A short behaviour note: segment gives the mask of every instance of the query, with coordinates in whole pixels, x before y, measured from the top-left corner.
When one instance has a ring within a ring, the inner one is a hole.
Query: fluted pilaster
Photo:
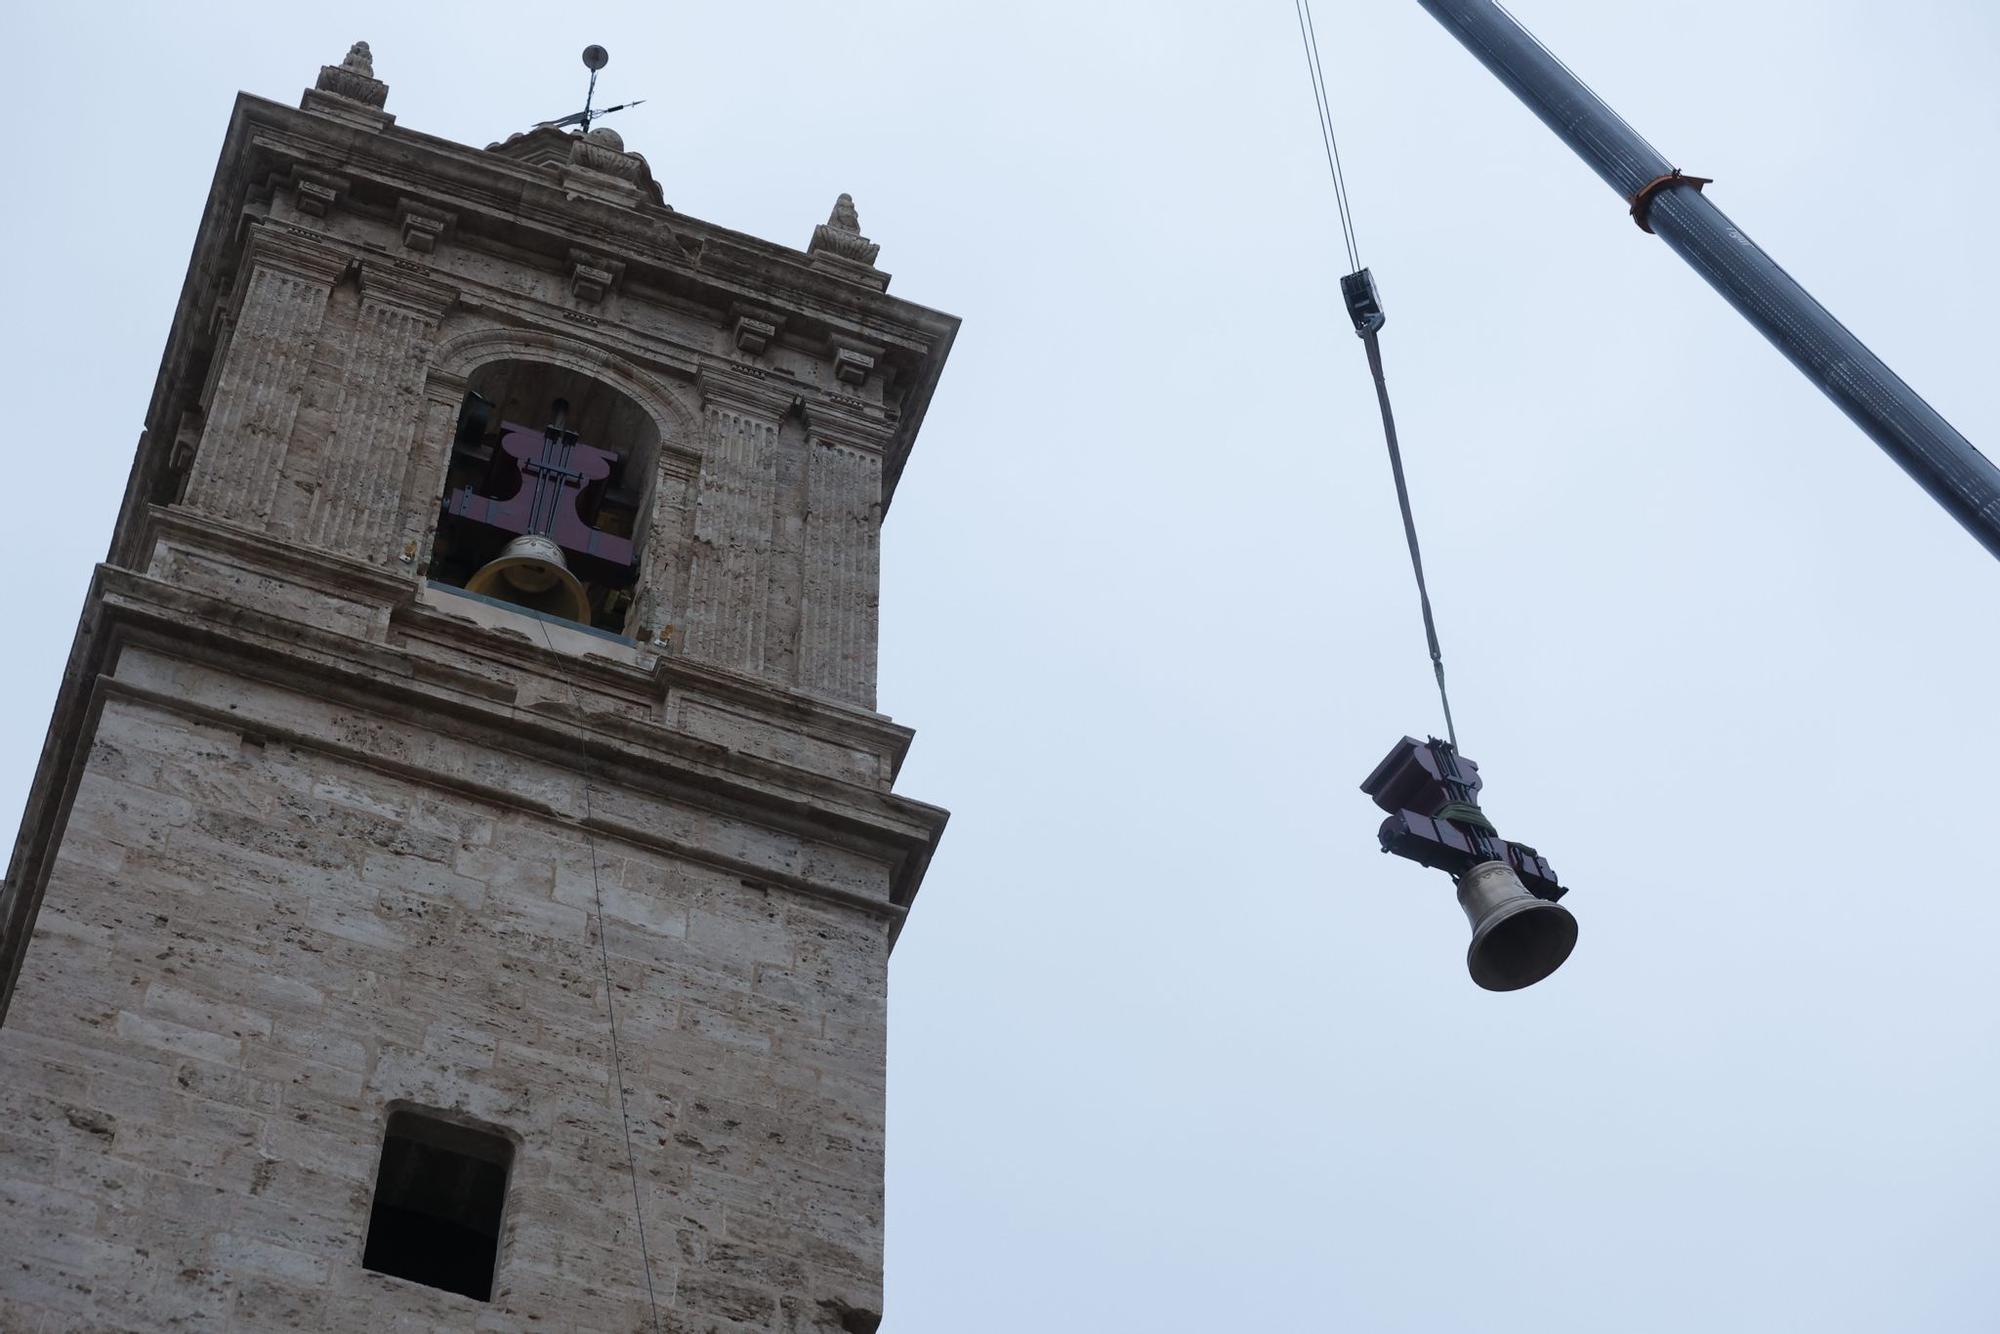
[[[424,307],[372,292],[364,296],[346,365],[333,429],[317,456],[311,509],[303,538],[311,544],[375,563],[390,562],[400,549],[405,507],[404,484],[424,407],[424,383],[435,342],[437,300]]]
[[[698,486],[682,648],[688,655],[738,670],[762,675],[766,640],[770,526],[776,474],[777,426],[746,408],[712,404],[705,413],[706,445]]]
[[[185,500],[192,508],[253,527],[263,527],[269,520],[325,314],[331,285],[344,266],[343,257],[307,244],[294,244],[261,232],[248,260],[252,268],[219,375]]]
[[[804,592],[800,629],[799,683],[806,688],[873,708],[875,698],[877,659],[881,458],[875,451],[816,440],[809,450],[807,516],[803,556]]]

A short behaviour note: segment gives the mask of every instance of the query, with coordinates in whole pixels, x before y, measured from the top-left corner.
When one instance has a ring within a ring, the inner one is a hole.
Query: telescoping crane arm
[[[1701,179],[1683,175],[1493,0],[1417,0],[1631,206],[1635,222],[1659,236],[1783,353],[1992,554],[2000,558],[2000,470],[1785,272],[1700,192]]]

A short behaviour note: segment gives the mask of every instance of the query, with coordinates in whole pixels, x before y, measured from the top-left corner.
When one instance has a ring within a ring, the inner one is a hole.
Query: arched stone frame
[[[701,455],[702,416],[691,392],[613,352],[549,328],[496,323],[479,324],[447,335],[436,345],[425,384],[423,427],[405,479],[404,508],[407,523],[404,557],[420,572],[428,568],[437,510],[457,418],[471,376],[483,366],[502,361],[541,362],[596,379],[627,396],[645,412],[659,435],[658,452],[640,504],[644,522],[637,532],[638,600],[632,628],[635,636],[651,637],[670,621],[693,499],[693,483]]]

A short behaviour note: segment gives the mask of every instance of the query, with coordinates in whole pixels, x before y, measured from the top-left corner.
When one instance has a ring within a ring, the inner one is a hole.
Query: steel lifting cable
[[[1325,154],[1335,191],[1338,217],[1351,271],[1361,269],[1353,221],[1327,95],[1309,3],[1294,0],[1307,57],[1309,76],[1312,82]]]
[[[1344,177],[1309,0],[1294,0],[1329,171],[1334,187],[1337,217],[1351,272],[1341,281],[1343,296],[1358,335],[1363,340],[1383,422],[1384,433],[1404,531],[1419,596],[1426,639],[1441,702],[1447,737],[1455,751],[1457,744],[1439,642],[1422,563],[1420,548],[1377,337],[1385,321],[1371,274],[1360,263],[1349,194]]]
[[[1448,739],[1455,751],[1457,747],[1455,728],[1447,693],[1441,650],[1423,568],[1419,542],[1412,511],[1377,336],[1380,325],[1376,323],[1362,333],[1380,409],[1402,522],[1420,599],[1423,624],[1442,706]]]

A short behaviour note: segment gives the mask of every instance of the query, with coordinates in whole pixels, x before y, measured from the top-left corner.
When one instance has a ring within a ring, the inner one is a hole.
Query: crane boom
[[[2000,558],[2000,470],[1701,194],[1699,178],[1684,176],[1493,0],[1417,0],[1431,14],[1632,207],[1634,220],[1661,238],[1808,377],[1993,555]]]

